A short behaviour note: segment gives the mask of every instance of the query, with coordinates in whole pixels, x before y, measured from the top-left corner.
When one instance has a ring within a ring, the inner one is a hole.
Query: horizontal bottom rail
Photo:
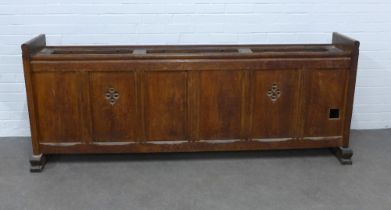
[[[112,143],[95,143],[89,144],[73,143],[67,144],[59,143],[61,144],[51,143],[41,143],[40,147],[42,154],[86,154],[109,153],[143,153],[166,152],[190,152],[213,151],[229,151],[252,150],[271,150],[296,149],[317,148],[342,147],[342,139],[330,139],[328,140],[317,141],[301,140],[279,141],[264,142],[260,141],[237,141],[216,143],[210,142],[190,142],[168,143],[166,144],[149,142],[137,143],[138,142],[123,143],[119,142],[118,144]]]

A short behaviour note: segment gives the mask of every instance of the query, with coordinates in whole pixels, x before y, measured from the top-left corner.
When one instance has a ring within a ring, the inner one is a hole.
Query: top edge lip
[[[350,56],[352,51],[348,49],[338,47],[338,45],[330,44],[287,44],[267,45],[262,44],[258,45],[93,45],[89,46],[85,45],[81,46],[46,46],[31,56],[32,59],[41,60],[58,60],[103,59],[167,59],[184,58],[188,59],[195,58],[195,59],[202,58],[263,58],[308,57],[341,57]]]

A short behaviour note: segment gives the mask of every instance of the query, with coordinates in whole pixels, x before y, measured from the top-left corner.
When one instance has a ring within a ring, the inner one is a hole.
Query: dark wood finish
[[[62,143],[67,142],[81,142],[81,136],[81,105],[80,101],[81,97],[80,75],[76,72],[64,72],[60,73],[48,72],[43,72],[34,74],[32,79],[34,86],[34,99],[36,107],[38,130],[40,142]]]
[[[296,130],[296,125],[298,116],[299,96],[299,71],[292,69],[286,70],[277,70],[255,71],[254,82],[253,80],[254,88],[253,98],[254,102],[253,107],[252,138],[260,139],[267,138],[281,138],[298,137]],[[274,93],[276,98],[273,101],[272,98]]]
[[[223,142],[216,142],[216,140],[186,143],[180,141],[176,142],[171,142],[164,144],[160,142],[158,143],[151,142],[145,143],[101,144],[71,144],[66,146],[61,146],[50,144],[40,144],[40,147],[43,153],[52,154],[82,154],[89,153],[93,154],[108,153],[134,153],[175,152],[181,151],[182,152],[216,151],[239,151],[244,150],[248,151],[255,150],[270,150],[293,149],[327,148],[335,148],[342,144],[342,140],[330,139],[324,139],[321,141],[303,141],[299,140],[277,141],[241,141],[239,140]]]
[[[351,160],[349,145],[349,133],[353,102],[359,42],[334,32],[332,44],[302,45],[227,45],[173,46],[46,46],[45,36],[41,35],[22,45],[24,66],[34,157],[42,157],[47,154],[102,153],[125,153],[223,151],[323,148],[333,148],[343,164]],[[37,159],[31,163],[36,168],[43,168],[44,161]]]
[[[209,140],[214,139],[218,140],[225,139],[240,139],[241,129],[241,100],[243,100],[242,93],[242,71],[202,71],[200,74],[200,85],[199,89],[200,93],[199,100],[199,113],[200,119],[199,123],[200,127],[199,134],[201,140]]]
[[[358,63],[359,51],[360,42],[338,33],[334,32],[332,38],[332,44],[340,47],[344,49],[349,49],[351,52],[350,56],[351,60],[351,64],[350,65],[348,73],[347,71],[346,81],[345,106],[345,120],[343,130],[343,146],[348,147],[349,145],[350,127],[352,115],[353,107],[354,95]]]
[[[91,105],[92,113],[93,141],[100,142],[114,141],[119,142],[136,141],[137,122],[138,122],[137,115],[136,85],[134,72],[130,71],[128,72],[117,72],[113,73],[101,72],[95,72],[90,75],[90,83],[91,101],[93,102]],[[113,96],[112,100],[112,103],[109,98]],[[117,99],[113,98],[118,94]],[[114,93],[110,91],[114,89]]]
[[[33,155],[40,155],[42,154],[39,148],[38,130],[36,120],[37,120],[33,96],[33,88],[31,70],[31,63],[30,61],[31,55],[35,53],[40,50],[46,46],[46,36],[42,34],[38,36],[25,43],[21,45],[22,50],[22,54],[24,74],[25,82],[27,97],[29,117],[32,142]]]
[[[145,123],[146,141],[154,141],[185,140],[187,139],[187,105],[187,72],[181,72],[165,71],[155,72],[146,72],[144,76],[144,85],[143,89],[145,90],[144,99],[144,109]]]
[[[344,118],[343,108],[344,106],[345,84],[345,70],[341,69],[327,69],[325,70],[322,69],[318,70],[312,70],[307,72],[304,88],[305,88],[305,104],[303,113],[305,117],[304,124],[304,136],[307,137],[332,136],[342,136],[342,126]],[[335,109],[339,110],[339,117],[333,118],[329,116],[331,109]]]

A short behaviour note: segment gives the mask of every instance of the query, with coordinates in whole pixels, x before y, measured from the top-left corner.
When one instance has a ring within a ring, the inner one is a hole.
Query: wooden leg
[[[339,148],[331,148],[331,150],[343,166],[344,165],[352,165],[352,161],[351,157],[353,156],[353,151],[349,148],[341,147],[337,147]]]
[[[31,159],[30,160],[30,172],[41,172],[43,169],[46,163],[46,156],[43,154],[39,154],[41,155],[32,155]]]

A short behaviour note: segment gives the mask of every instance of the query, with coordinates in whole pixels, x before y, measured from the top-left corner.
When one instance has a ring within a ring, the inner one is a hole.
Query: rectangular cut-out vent
[[[298,47],[291,47],[282,46],[278,47],[272,47],[274,48],[268,47],[255,47],[251,48],[252,52],[257,53],[267,52],[274,53],[293,52],[327,52],[328,50],[327,48],[319,46],[320,47],[302,47],[304,46]]]
[[[146,54],[146,49],[135,49],[134,51],[133,49],[133,54],[142,54],[140,55]]]
[[[133,50],[131,49],[87,49],[89,50],[83,49],[78,50],[76,49],[69,50],[63,49],[65,50],[53,50],[52,54],[91,54],[129,54],[133,53]]]
[[[199,53],[197,54],[208,53],[238,53],[238,49],[216,49],[208,48],[206,49],[200,48],[196,49],[149,49],[148,48],[147,53],[152,54],[156,53],[167,54],[175,54],[173,53],[180,54],[184,54],[188,53],[190,54],[194,54]]]
[[[340,117],[340,110],[336,108],[331,108],[333,109],[329,109],[329,119],[339,119]]]

